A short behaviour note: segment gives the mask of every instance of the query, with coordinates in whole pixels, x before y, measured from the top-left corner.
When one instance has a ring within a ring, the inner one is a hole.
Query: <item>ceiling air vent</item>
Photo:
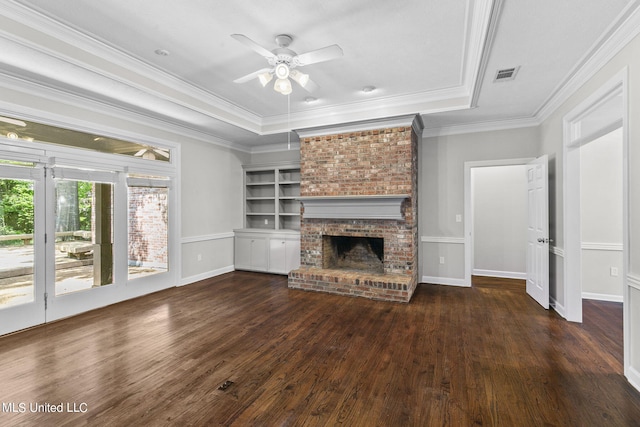
[[[507,81],[515,79],[515,77],[518,71],[519,67],[515,67],[511,68],[501,69],[497,71],[494,80],[494,82],[500,82]]]

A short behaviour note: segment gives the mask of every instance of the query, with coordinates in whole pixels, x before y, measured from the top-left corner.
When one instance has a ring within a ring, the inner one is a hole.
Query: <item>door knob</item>
[[[542,243],[548,243],[553,240],[551,240],[548,238],[539,238],[538,237],[537,242]]]

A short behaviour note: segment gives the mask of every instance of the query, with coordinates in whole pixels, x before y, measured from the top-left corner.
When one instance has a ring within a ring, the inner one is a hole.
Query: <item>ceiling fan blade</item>
[[[321,62],[332,60],[343,56],[343,52],[341,48],[337,45],[333,45],[305,53],[295,56],[300,66],[308,65]]]
[[[154,152],[166,158],[169,158],[169,153],[167,151],[160,149],[153,149]]]
[[[234,80],[234,83],[244,83],[258,77],[260,74],[270,72],[272,68],[264,68],[259,70],[242,77],[238,78],[239,79]]]
[[[246,36],[242,34],[232,34],[231,37],[247,46],[262,56],[266,58],[273,58],[276,56],[272,52],[261,46]]]
[[[134,154],[134,156],[138,156],[138,157],[143,155],[147,150],[148,152],[148,149],[146,148],[144,148],[140,150]]]
[[[294,79],[291,80],[293,80],[300,86],[308,92],[311,93],[317,90],[318,89],[318,85],[312,80],[308,78],[305,84],[301,84],[298,80]]]

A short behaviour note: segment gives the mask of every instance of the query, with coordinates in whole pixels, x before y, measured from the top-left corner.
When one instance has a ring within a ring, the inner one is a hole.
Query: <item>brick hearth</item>
[[[364,129],[338,133],[335,128],[324,135],[301,133],[301,195],[303,202],[301,228],[301,267],[289,273],[289,287],[294,288],[393,301],[409,302],[417,284],[418,246],[417,221],[417,147],[423,125],[418,115],[387,120],[378,122],[379,128],[369,122]],[[328,241],[322,236],[381,237],[384,242],[383,273],[330,268],[323,268],[323,241]],[[334,217],[329,213],[326,218],[305,218],[305,197],[314,199],[339,198],[341,204],[348,204],[351,197],[357,202],[365,197],[401,196],[401,219],[367,219],[352,217]]]

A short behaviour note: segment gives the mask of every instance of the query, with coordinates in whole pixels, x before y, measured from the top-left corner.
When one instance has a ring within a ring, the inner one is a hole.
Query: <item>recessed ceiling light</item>
[[[164,49],[157,49],[153,52],[158,55],[161,56],[168,56],[170,55],[169,51],[168,51]]]
[[[374,86],[365,86],[362,88],[362,92],[366,93],[370,93],[374,91],[377,88]]]
[[[318,99],[314,97],[310,96],[306,97],[305,96],[304,101],[307,103],[312,103],[318,101]]]

